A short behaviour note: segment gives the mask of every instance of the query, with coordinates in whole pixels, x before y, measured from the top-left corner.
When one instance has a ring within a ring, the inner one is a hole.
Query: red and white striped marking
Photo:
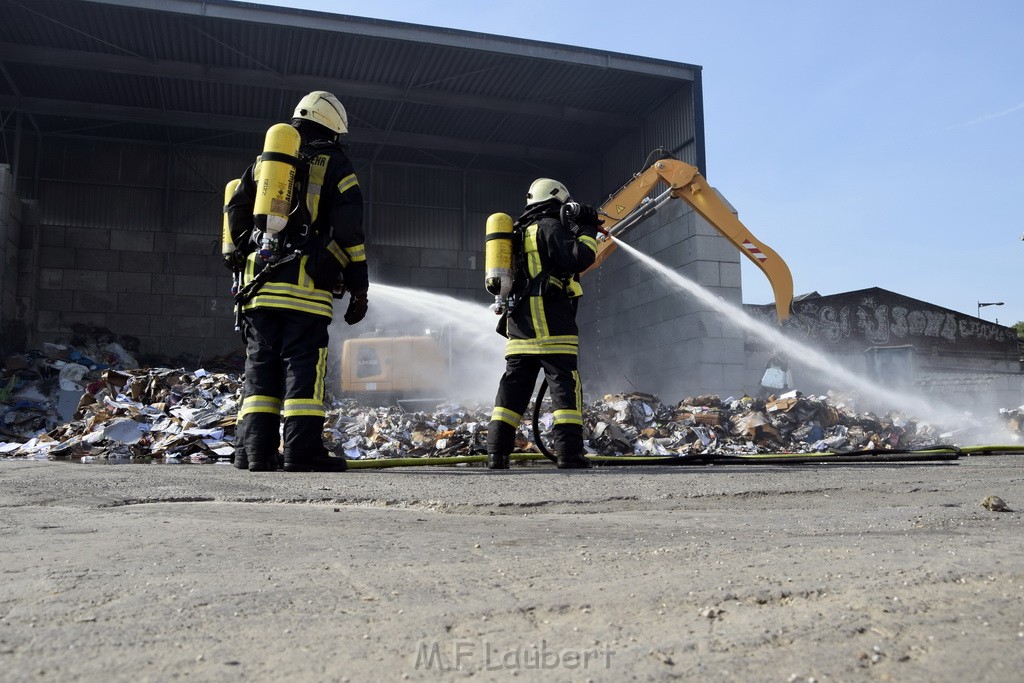
[[[766,261],[768,258],[765,254],[752,243],[748,241],[741,243],[745,249],[755,258],[762,262]]]

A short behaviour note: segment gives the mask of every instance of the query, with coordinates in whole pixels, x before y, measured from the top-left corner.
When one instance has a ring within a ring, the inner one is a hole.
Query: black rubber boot
[[[559,469],[587,469],[593,467],[593,463],[581,454],[570,455],[558,454],[556,460],[556,467]]]
[[[343,457],[332,457],[325,451],[318,455],[308,455],[300,457],[285,453],[283,467],[285,471],[292,472],[343,472],[348,469],[347,460]]]
[[[244,450],[236,450],[233,456],[233,463],[234,467],[244,470],[248,470],[248,459]]]
[[[271,453],[267,458],[248,457],[248,467],[249,471],[274,471],[280,468],[279,453]],[[236,462],[236,467],[240,466]]]
[[[510,468],[510,458],[509,454],[490,453],[488,456],[488,469],[495,470],[506,470]]]

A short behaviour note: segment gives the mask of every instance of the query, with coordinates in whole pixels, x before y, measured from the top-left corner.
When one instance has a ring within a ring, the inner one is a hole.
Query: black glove
[[[590,205],[580,204],[579,214],[576,220],[579,225],[595,228],[595,229],[603,223],[596,209]]]
[[[356,324],[363,319],[367,312],[368,307],[367,296],[367,292],[352,292],[350,295],[350,301],[344,317],[345,322],[350,325]]]
[[[225,266],[228,270],[234,273],[240,272],[243,270],[245,263],[245,255],[237,250],[227,254],[222,254],[222,259]]]

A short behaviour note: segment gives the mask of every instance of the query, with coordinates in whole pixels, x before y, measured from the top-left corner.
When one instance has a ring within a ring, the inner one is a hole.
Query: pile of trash
[[[241,394],[240,373],[163,368],[140,368],[128,351],[114,341],[100,347],[80,349],[67,345],[47,344],[42,351],[7,358],[0,389],[0,457],[94,461],[230,462],[234,448],[235,422]],[[664,405],[657,396],[637,392],[607,395],[584,406],[584,436],[589,453],[608,455],[693,455],[785,452],[790,453],[847,452],[870,448],[905,449],[965,442],[968,423],[984,438],[1000,432],[1012,444],[1024,442],[1024,407],[1001,411],[987,426],[968,419],[954,431],[894,412],[881,415],[857,410],[854,398],[837,394],[809,397],[795,391],[765,400],[748,397],[699,396]],[[351,459],[463,456],[485,454],[490,405],[432,402],[429,410],[415,411],[396,405],[384,407],[365,405],[351,399],[329,399],[324,435],[328,448]],[[517,433],[517,451],[538,451],[529,418]],[[550,444],[553,417],[546,403],[540,416],[541,440]]]
[[[0,439],[22,437],[28,434],[49,431],[69,419],[87,385],[99,379],[100,373],[111,367],[138,368],[138,361],[117,341],[108,341],[101,346],[93,346],[80,349],[70,345],[46,343],[41,350],[8,356],[5,360],[3,379],[0,383]]]
[[[428,412],[410,412],[398,405],[383,407],[369,407],[351,399],[333,402],[333,406],[328,409],[324,433],[325,446],[349,459],[386,458],[442,457],[473,455],[486,453],[486,438],[491,409],[477,404],[441,403]],[[516,446],[521,450],[536,450],[535,446],[527,440],[521,430]]]
[[[1024,407],[1004,410],[986,425],[966,414],[955,430],[936,425],[896,412],[881,415],[855,410],[855,397],[832,392],[825,396],[804,396],[797,390],[763,400],[745,396],[722,399],[712,395],[687,398],[674,405],[664,405],[653,395],[636,393],[608,395],[585,414],[591,452],[605,454],[666,455],[750,453],[806,453],[825,452],[842,453],[868,449],[907,450],[958,443],[976,436],[985,437],[994,433],[1005,433],[1015,442],[1024,442]]]
[[[88,382],[69,421],[59,422],[62,417],[44,403],[34,406],[36,419],[46,424],[60,422],[51,428],[21,435],[28,438],[19,444],[0,441],[0,456],[80,460],[84,462],[103,460],[149,460],[156,458],[172,461],[208,462],[231,458],[233,451],[233,435],[240,386],[238,380],[228,375],[209,373],[204,370],[189,372],[165,368],[116,370],[104,369],[99,378]],[[4,436],[11,436],[9,415],[19,411],[17,402],[13,409],[0,415]]]
[[[6,357],[0,386],[0,456],[84,460],[148,460],[156,457],[204,462],[231,457],[235,416],[240,385],[237,375],[196,370],[138,367],[136,339],[114,336],[104,329],[81,325],[74,328],[73,344],[46,343],[42,349]],[[231,359],[211,359],[215,365],[231,365]]]

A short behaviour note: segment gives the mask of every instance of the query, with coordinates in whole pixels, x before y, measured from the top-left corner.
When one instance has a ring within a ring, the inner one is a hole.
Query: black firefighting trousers
[[[241,449],[249,460],[268,461],[277,457],[280,441],[280,425],[283,418],[284,458],[296,462],[325,453],[322,436],[325,415],[324,402],[329,320],[323,316],[272,308],[260,308],[244,313],[242,327],[246,345],[246,358],[242,401],[236,429],[236,451]]]
[[[506,455],[513,451],[516,431],[534,391],[538,372],[544,371],[554,412],[553,439],[553,452],[557,455],[575,456],[583,454],[582,421],[582,391],[576,356],[567,354],[552,354],[548,355],[514,355],[506,357],[506,370],[500,381],[488,430],[487,449],[489,454]]]

